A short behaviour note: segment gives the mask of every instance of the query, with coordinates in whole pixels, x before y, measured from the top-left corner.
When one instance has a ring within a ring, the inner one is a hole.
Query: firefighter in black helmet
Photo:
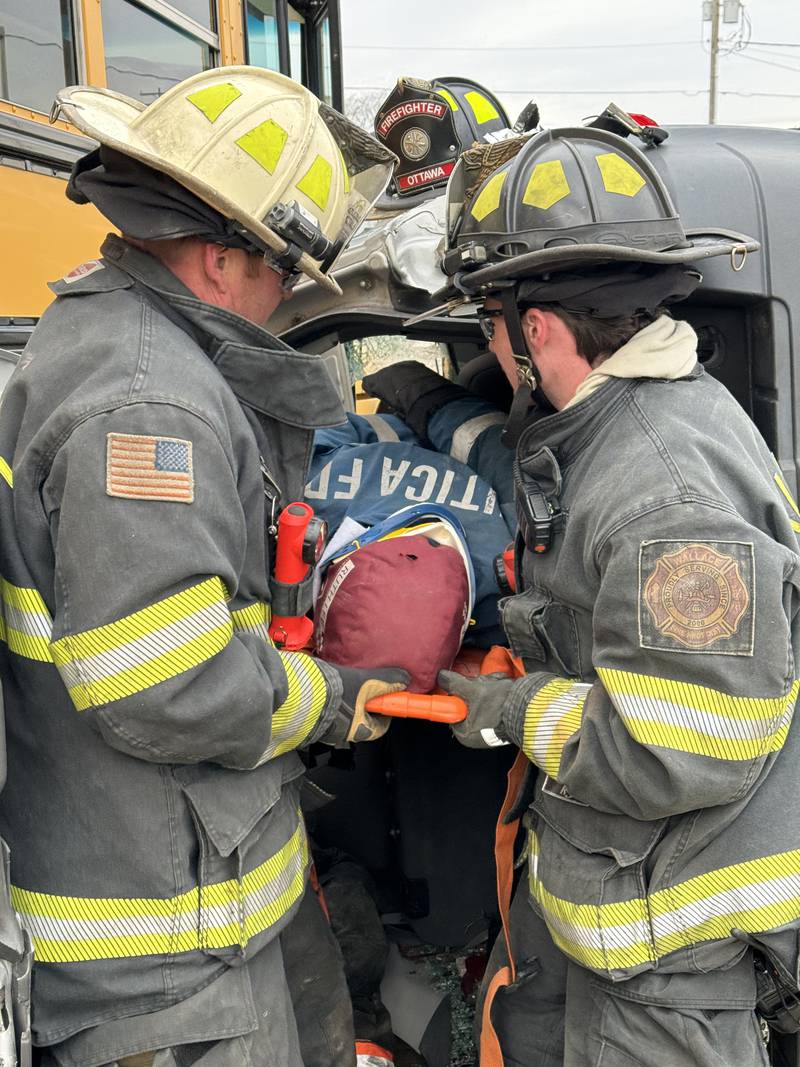
[[[488,343],[518,389],[516,458],[518,591],[503,604],[503,625],[525,671],[520,678],[440,676],[440,685],[468,701],[469,718],[454,731],[471,748],[508,742],[519,747],[529,773],[516,807],[525,814],[527,869],[511,905],[507,941],[502,935],[490,958],[482,1020],[482,1066],[700,1067],[767,1064],[758,1013],[783,1031],[796,1027],[800,814],[796,768],[800,752],[800,727],[793,720],[799,685],[795,661],[800,641],[800,514],[768,448],[735,399],[698,364],[695,333],[665,309],[698,286],[703,258],[726,254],[736,269],[754,270],[747,257],[758,245],[739,233],[684,231],[661,180],[644,154],[611,133],[584,129],[556,131],[467,153],[450,181],[448,250],[444,259],[451,297],[475,302]],[[458,399],[425,377],[416,392],[431,399],[426,413],[415,403],[416,423]],[[413,392],[406,376],[371,388],[400,407]],[[526,399],[535,385],[549,398],[554,414],[525,418]]]
[[[441,194],[461,154],[475,143],[491,143],[514,136],[515,130],[529,129],[537,124],[539,114],[535,104],[529,104],[513,129],[506,113],[498,99],[488,90],[477,83],[463,77],[442,77],[429,81],[403,76],[380,106],[375,118],[376,137],[399,158],[387,195],[378,203],[381,208],[404,206]]]

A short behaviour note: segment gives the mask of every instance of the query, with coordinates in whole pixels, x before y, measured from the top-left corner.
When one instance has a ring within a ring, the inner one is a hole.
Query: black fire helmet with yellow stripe
[[[467,150],[454,170],[448,186],[447,245],[442,267],[457,290],[478,296],[504,287],[511,281],[610,264],[637,263],[663,266],[690,263],[716,255],[745,253],[757,249],[759,243],[741,234],[723,230],[685,231],[662,178],[645,154],[626,140],[609,132],[590,128],[552,130]]]
[[[441,295],[454,301],[479,302],[489,296],[499,297],[522,386],[536,388],[536,369],[524,339],[520,308],[534,304],[552,304],[603,318],[649,311],[690,294],[702,276],[688,265],[712,256],[729,254],[735,267],[760,244],[739,233],[719,230],[685,231],[662,178],[645,154],[619,136],[599,129],[575,128],[548,131],[467,150],[454,170],[447,191],[447,241],[442,267],[450,283]]]
[[[510,133],[510,122],[502,106],[495,96],[479,84],[461,77],[436,78],[430,81],[402,76],[380,107],[375,118],[376,137],[399,158],[389,190],[391,197],[406,204],[409,198],[419,200],[444,187],[460,155],[474,143]]]

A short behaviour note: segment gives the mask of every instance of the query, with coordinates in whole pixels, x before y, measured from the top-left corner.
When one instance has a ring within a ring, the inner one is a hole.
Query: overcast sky
[[[702,25],[702,0],[461,0],[393,0],[341,0],[345,98],[360,87],[378,102],[401,74],[426,78],[457,74],[481,82],[499,96],[513,120],[529,98],[537,100],[546,126],[567,125],[599,112],[611,99],[629,111],[647,113],[662,124],[708,122],[709,24]],[[750,0],[744,7],[749,24],[723,26],[723,47],[735,49],[719,59],[718,122],[800,127],[800,0]]]

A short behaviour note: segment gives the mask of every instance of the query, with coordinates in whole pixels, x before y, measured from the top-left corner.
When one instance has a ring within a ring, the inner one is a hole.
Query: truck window
[[[168,20],[127,0],[103,0],[103,32],[107,81],[108,87],[147,104],[187,77],[216,64],[216,51],[210,42],[216,40],[198,21],[175,17]],[[210,6],[199,0],[181,0],[180,7],[204,16],[205,25],[210,24]]]
[[[456,372],[446,344],[393,335],[367,337],[345,342],[344,347],[346,353],[349,375],[354,387],[357,414],[368,414],[377,411],[379,401],[364,394],[360,380],[366,375],[375,372],[392,363],[404,360],[417,360],[445,377],[453,379]]]
[[[0,0],[0,98],[37,110],[49,112],[55,94],[63,85],[77,82],[73,19],[71,0]]]

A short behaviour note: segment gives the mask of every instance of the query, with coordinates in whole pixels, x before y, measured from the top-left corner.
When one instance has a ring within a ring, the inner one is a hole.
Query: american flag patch
[[[193,503],[194,487],[191,441],[173,438],[109,433],[107,437],[107,493],[111,496],[148,500]]]

